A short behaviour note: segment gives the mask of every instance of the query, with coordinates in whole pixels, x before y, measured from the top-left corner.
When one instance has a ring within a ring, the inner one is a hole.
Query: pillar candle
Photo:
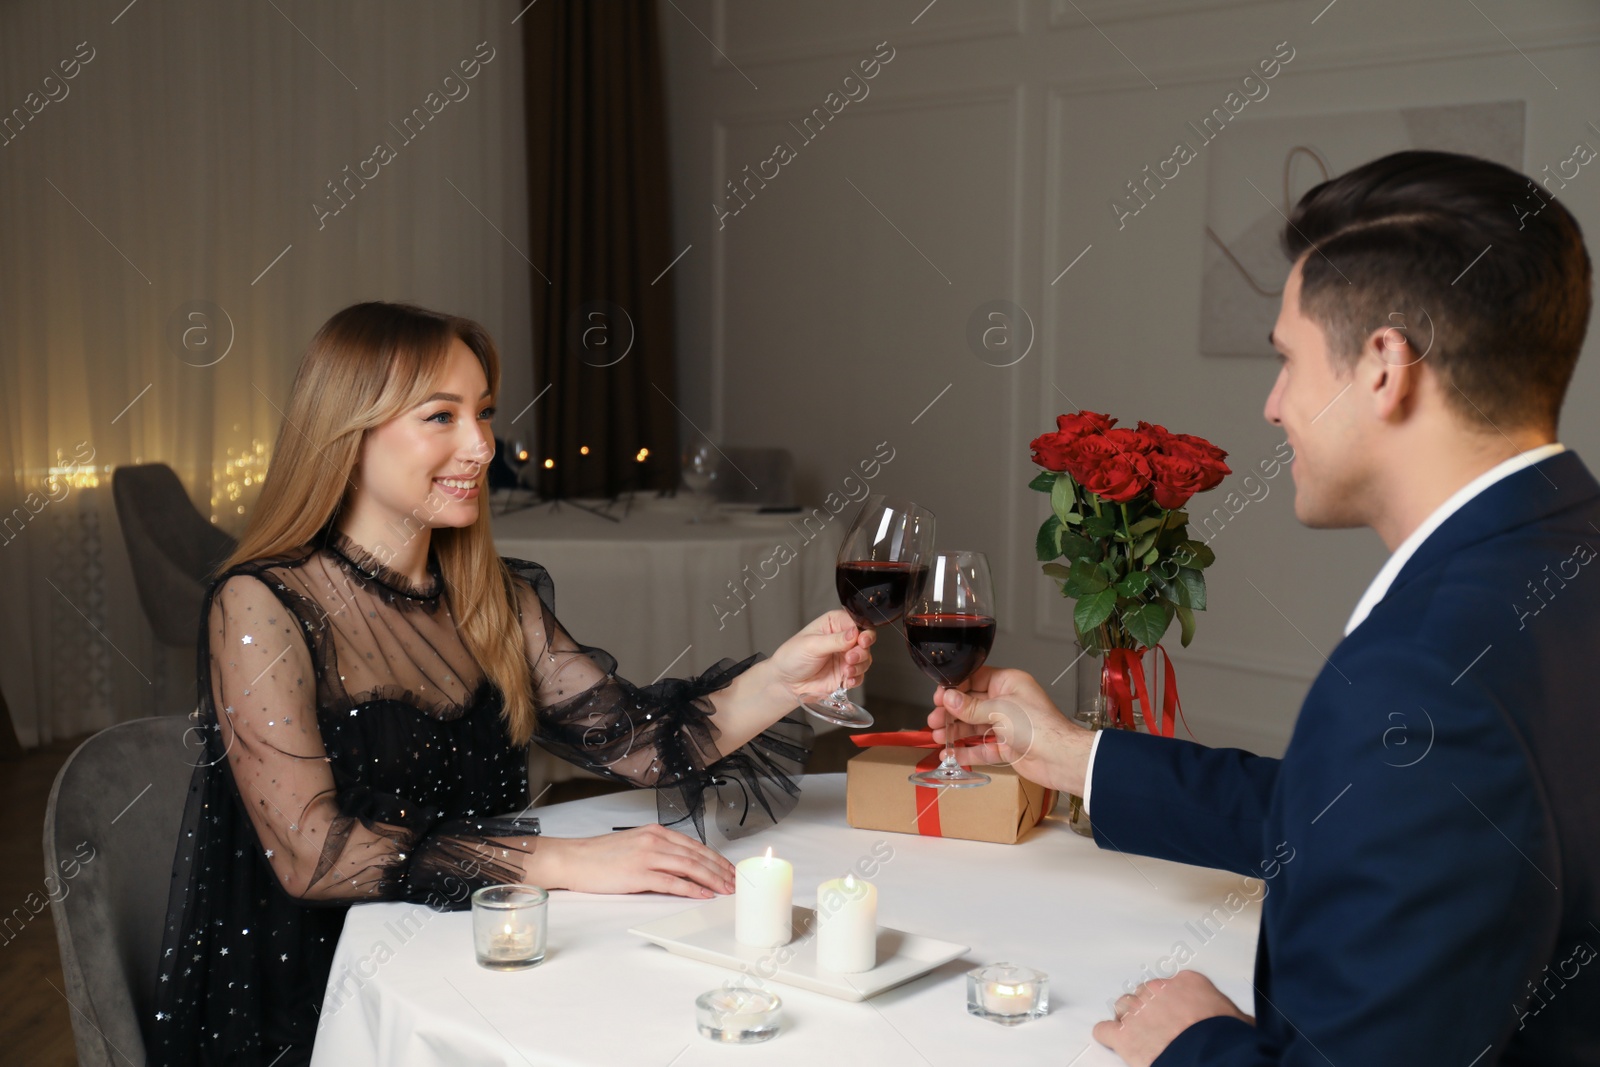
[[[792,902],[793,866],[786,861],[774,858],[770,847],[764,856],[747,858],[736,865],[735,912],[735,938],[740,944],[765,948],[786,945],[792,938]]]
[[[822,969],[838,973],[856,973],[870,970],[876,966],[876,924],[877,890],[872,884],[847,875],[844,879],[835,879],[823,883],[817,890],[818,964]]]

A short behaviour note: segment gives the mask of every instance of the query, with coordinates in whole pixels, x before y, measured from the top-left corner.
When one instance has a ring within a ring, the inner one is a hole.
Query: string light
[[[553,469],[555,465],[555,462],[553,458],[546,458],[543,463],[544,469]]]
[[[638,451],[635,458],[637,462],[642,463],[648,459],[650,453],[648,448],[644,447]]]
[[[582,446],[581,445],[579,450],[580,454],[586,456],[590,454],[590,448],[586,445]]]

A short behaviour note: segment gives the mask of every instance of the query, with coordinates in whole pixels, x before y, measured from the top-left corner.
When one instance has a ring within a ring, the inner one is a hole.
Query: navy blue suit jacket
[[[1336,647],[1308,693],[1283,760],[1122,731],[1106,731],[1096,755],[1091,796],[1094,833],[1100,846],[1238,872],[1266,883],[1255,978],[1257,1026],[1219,1017],[1189,1027],[1158,1060],[1157,1065],[1451,1065],[1600,1065],[1600,732],[1594,684],[1600,661],[1600,486],[1570,450],[1502,479],[1470,501],[1427,537],[1369,616]]]

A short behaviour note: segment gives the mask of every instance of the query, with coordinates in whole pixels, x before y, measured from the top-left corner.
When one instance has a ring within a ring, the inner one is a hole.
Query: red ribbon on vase
[[[1111,720],[1114,725],[1128,729],[1136,728],[1133,704],[1136,696],[1148,733],[1173,738],[1177,722],[1182,716],[1173,663],[1160,644],[1150,648],[1114,648],[1107,650],[1105,670],[1110,691]],[[1153,670],[1164,668],[1161,717],[1158,723],[1155,717],[1150,683],[1146,681],[1144,657],[1147,652],[1155,652],[1160,663],[1152,665]],[[1193,735],[1184,718],[1185,731]]]
[[[906,730],[851,735],[851,740],[859,747],[905,747],[934,749],[934,753],[917,762],[915,769],[919,772],[933,770],[942,760],[943,746],[934,741],[932,730]],[[939,810],[940,788],[918,784],[916,788],[916,816],[917,832],[924,836],[943,836]],[[969,736],[956,740],[956,746],[967,747],[983,743],[984,737]]]

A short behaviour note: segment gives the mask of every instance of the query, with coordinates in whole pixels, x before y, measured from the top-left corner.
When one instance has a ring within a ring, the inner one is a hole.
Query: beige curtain
[[[409,300],[480,319],[500,342],[506,365],[501,424],[532,400],[520,27],[512,23],[521,4],[475,3],[151,0],[88,4],[12,0],[0,6],[0,594],[0,685],[24,746],[84,733],[132,717],[185,710],[197,664],[161,651],[140,610],[111,497],[109,472],[117,464],[161,461],[174,467],[201,512],[236,533],[267,465],[296,361],[314,329],[336,309],[363,298]]]

